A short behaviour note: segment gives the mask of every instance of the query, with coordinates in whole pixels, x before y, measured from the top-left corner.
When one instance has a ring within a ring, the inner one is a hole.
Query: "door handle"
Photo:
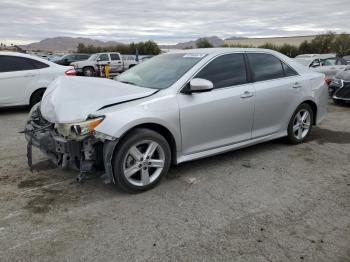
[[[297,89],[302,87],[302,85],[301,85],[297,82],[293,85],[294,86],[292,87]]]
[[[244,98],[248,98],[253,96],[254,95],[253,92],[246,91],[239,97]]]

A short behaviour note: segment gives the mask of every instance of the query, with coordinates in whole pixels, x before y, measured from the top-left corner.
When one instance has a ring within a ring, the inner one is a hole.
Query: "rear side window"
[[[247,54],[253,73],[255,82],[256,81],[262,81],[275,79],[284,77],[284,72],[281,61],[277,58],[272,55],[268,54],[258,53],[249,53]]]
[[[247,75],[244,58],[243,54],[229,54],[227,55],[223,55],[217,58],[216,58],[203,68],[194,78],[200,78],[205,79],[210,81],[214,83],[214,88],[220,88],[232,86],[247,83]]]
[[[50,66],[42,62],[35,60],[28,59],[33,63],[36,68],[36,69],[40,69],[45,68]]]
[[[87,55],[79,54],[81,55],[76,55],[76,59],[84,59],[82,60],[87,59],[91,56],[89,55]]]
[[[110,54],[111,60],[120,60],[120,58],[118,54]]]
[[[285,76],[288,77],[297,75],[297,73],[289,66],[283,62],[282,63],[282,64]]]
[[[50,67],[47,64],[40,62],[36,60],[23,57],[11,56],[0,56],[0,72],[10,72],[17,71],[32,70],[39,69],[47,67]]]

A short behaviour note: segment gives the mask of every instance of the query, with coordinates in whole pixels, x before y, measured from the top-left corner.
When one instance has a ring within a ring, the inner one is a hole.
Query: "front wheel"
[[[293,144],[295,144],[302,143],[310,134],[314,120],[314,117],[312,108],[307,104],[301,104],[297,109],[293,115],[289,123],[288,128],[288,141]]]
[[[119,187],[123,190],[130,193],[135,193],[148,190],[156,186],[160,181],[164,175],[166,175],[170,167],[171,159],[171,151],[168,142],[163,136],[156,132],[148,129],[141,128],[134,130],[123,139],[122,140],[113,159],[113,169],[116,182]]]

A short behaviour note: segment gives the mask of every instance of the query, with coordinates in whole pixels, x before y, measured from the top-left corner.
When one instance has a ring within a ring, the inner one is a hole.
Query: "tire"
[[[30,102],[30,107],[32,107],[36,104],[41,101],[43,95],[46,89],[42,88],[42,89],[37,90],[31,95]]]
[[[83,75],[89,77],[90,77],[94,76],[95,72],[94,68],[90,67],[85,67],[83,70]]]
[[[290,120],[288,127],[288,134],[287,138],[290,144],[298,144],[304,142],[306,138],[307,139],[310,134],[312,129],[312,125],[314,122],[314,114],[312,109],[310,105],[304,103],[299,106],[294,113],[291,119]],[[307,112],[307,115],[303,115],[306,114]]]
[[[116,150],[112,162],[114,176],[117,186],[127,193],[137,193],[145,191],[155,187],[168,172],[171,164],[171,152],[170,147],[166,139],[158,133],[152,130],[144,128],[139,128],[132,131],[124,138],[122,140]],[[148,155],[148,149],[150,153]]]

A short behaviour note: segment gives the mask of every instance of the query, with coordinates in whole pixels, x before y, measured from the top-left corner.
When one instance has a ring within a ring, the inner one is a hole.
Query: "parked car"
[[[62,65],[68,66],[72,63],[77,61],[81,61],[86,60],[92,55],[90,54],[83,54],[79,53],[81,54],[69,54],[62,56],[59,60],[53,61],[56,63]]]
[[[27,105],[33,105],[39,102],[45,90],[48,86],[57,76],[68,75],[75,75],[74,67],[61,66],[38,57],[20,53],[10,52],[0,52],[0,107]]]
[[[344,56],[343,59],[348,63],[346,64],[350,64],[350,55],[346,55],[348,56]]]
[[[323,54],[319,55],[315,54],[308,54],[304,55],[300,55],[296,57],[295,56],[295,60],[317,72],[324,73],[326,76],[326,78],[331,78],[336,75],[337,72],[344,70],[347,64],[347,62],[342,58],[336,57],[336,55],[334,54]]]
[[[331,82],[329,86],[330,94],[333,99],[334,103],[350,103],[350,66],[346,66],[348,67],[344,70],[338,73],[337,74]]]
[[[134,59],[130,60],[124,60],[120,53],[98,53],[90,56],[88,60],[71,63],[71,64],[79,74],[86,76],[95,76],[99,70],[99,65],[104,65],[109,64],[110,68],[110,74],[114,74],[122,72],[138,64]]]
[[[186,50],[160,55],[148,60],[118,76],[116,81],[105,79],[76,77],[72,78],[62,77],[53,82],[45,93],[42,102],[33,109],[26,125],[26,139],[46,153],[60,167],[75,166],[82,174],[92,171],[94,166],[104,166],[107,178],[128,192],[140,192],[154,187],[168,171],[171,164],[176,164],[225,152],[285,136],[293,144],[301,143],[309,136],[312,126],[321,122],[326,115],[328,98],[328,90],[324,80],[324,75],[310,70],[276,51],[261,49],[221,48]]]

